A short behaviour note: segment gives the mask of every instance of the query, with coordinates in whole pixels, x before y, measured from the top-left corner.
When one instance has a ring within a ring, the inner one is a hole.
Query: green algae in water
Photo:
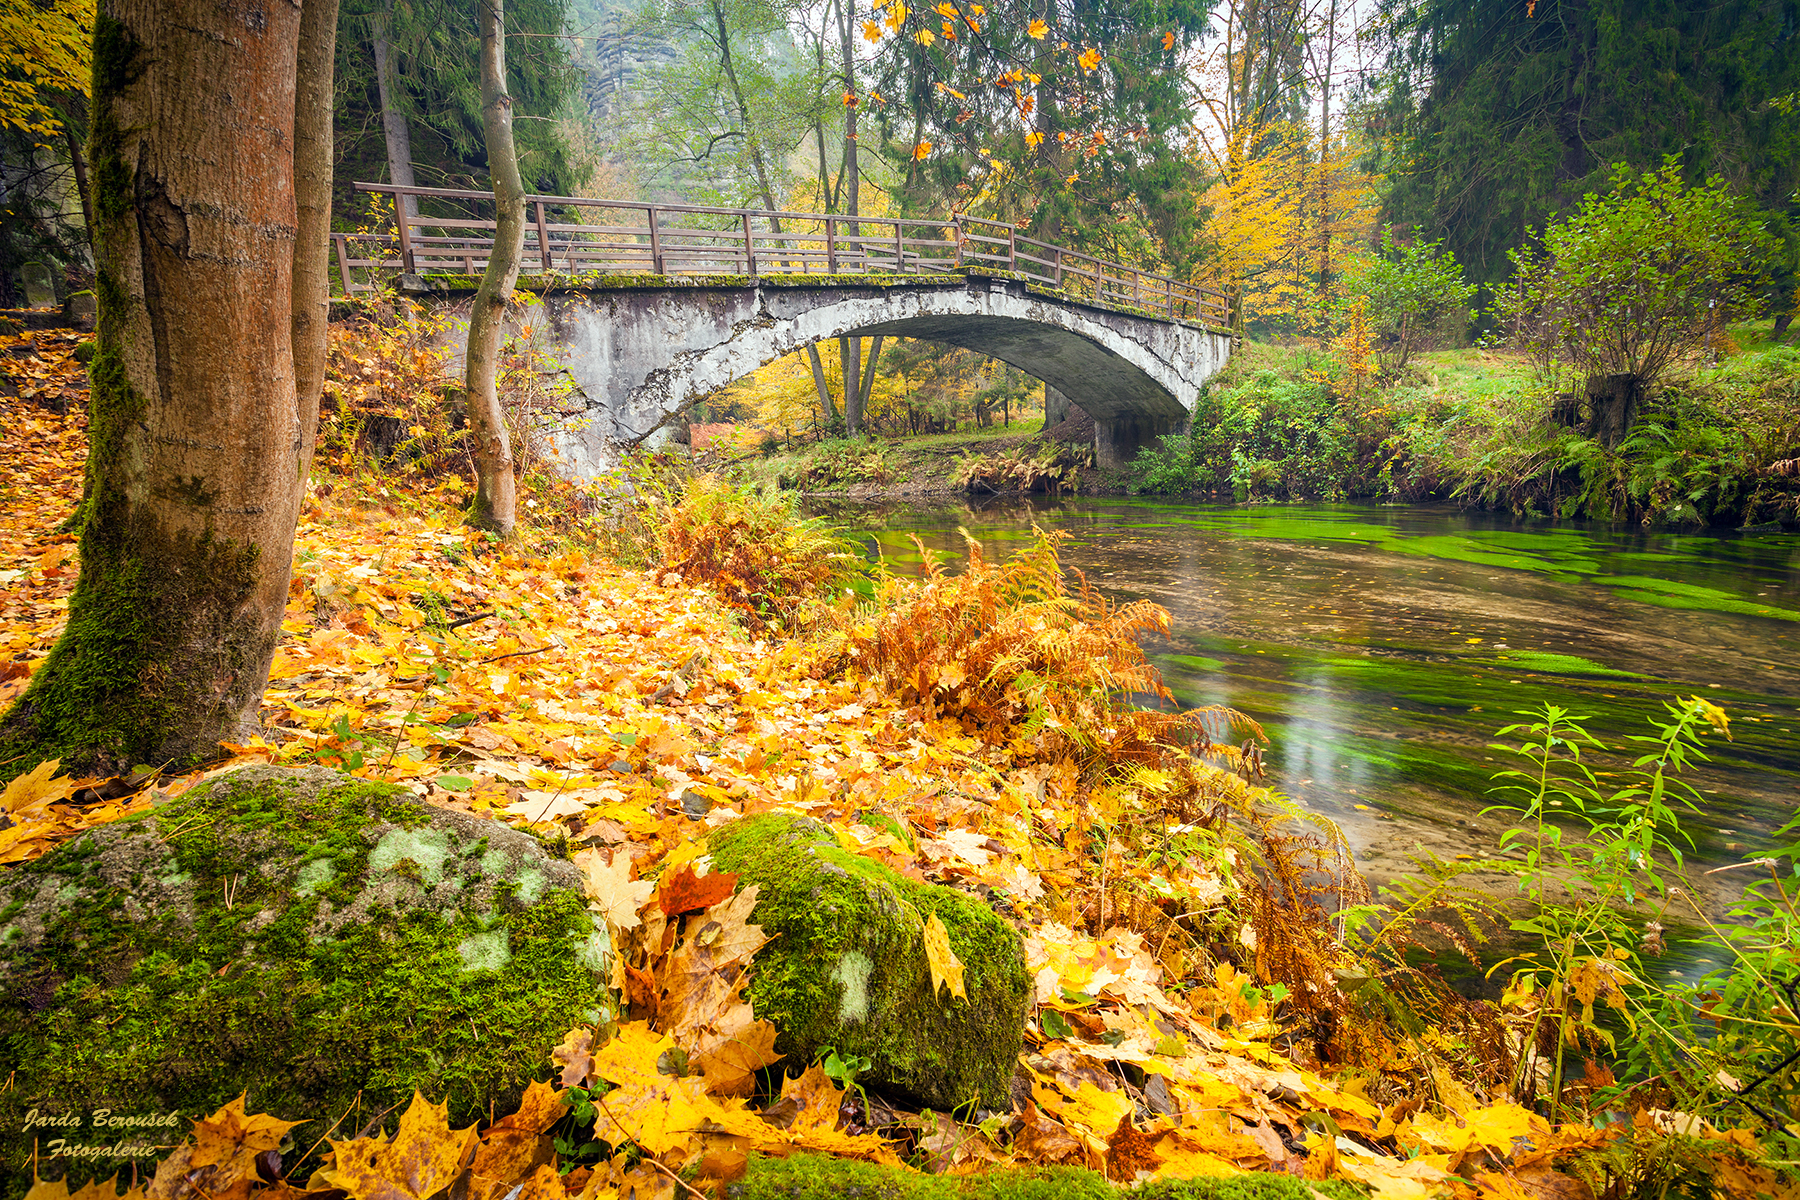
[[[1585,676],[1627,679],[1644,679],[1649,677],[1642,674],[1619,670],[1580,656],[1534,651],[1518,651],[1501,656],[1501,663],[1528,671],[1550,674]]]
[[[1800,612],[1752,600],[1747,600],[1723,590],[1651,577],[1635,576],[1598,576],[1592,582],[1618,589],[1620,597],[1667,608],[1720,611],[1791,621],[1800,621]]]
[[[1156,661],[1173,665],[1189,671],[1220,671],[1228,669],[1228,664],[1221,660],[1203,656],[1179,654],[1160,656]]]

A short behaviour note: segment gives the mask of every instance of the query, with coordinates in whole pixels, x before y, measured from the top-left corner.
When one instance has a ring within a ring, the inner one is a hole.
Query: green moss
[[[1114,1186],[1100,1173],[1071,1166],[990,1171],[963,1177],[942,1176],[814,1155],[800,1155],[784,1158],[753,1158],[745,1178],[727,1189],[732,1200],[1026,1200],[1315,1200],[1319,1194],[1333,1200],[1365,1200],[1364,1191],[1340,1181],[1308,1182],[1274,1173],[1247,1173],[1231,1177],[1156,1181],[1136,1187]]]
[[[710,839],[717,866],[762,887],[754,917],[777,941],[758,955],[748,994],[757,1012],[783,1031],[777,1048],[804,1061],[828,1045],[874,1062],[867,1080],[945,1110],[973,1102],[989,1108],[1006,1108],[1031,986],[1017,931],[975,899],[950,889],[917,883],[869,859],[843,851],[826,827],[805,819],[775,813],[729,824]],[[966,1002],[933,988],[923,946],[923,925],[936,914],[965,970]]]
[[[428,812],[394,789],[316,771],[302,775],[265,769],[262,777],[226,777],[158,809],[152,821],[103,827],[44,858],[0,874],[0,900],[10,921],[0,931],[0,1059],[18,1067],[14,1089],[0,1093],[0,1162],[24,1162],[31,1142],[20,1130],[27,1109],[205,1114],[247,1088],[252,1108],[311,1123],[296,1134],[308,1144],[349,1109],[355,1126],[416,1089],[447,1102],[461,1125],[513,1101],[529,1080],[547,1076],[549,1050],[565,1030],[610,1002],[596,973],[606,954],[576,886],[551,888],[534,904],[521,903],[493,880],[482,880],[483,904],[470,904],[473,879],[407,880],[399,859],[378,871],[372,853],[395,834],[461,836],[423,825]],[[5,935],[28,914],[46,925],[27,953]],[[458,852],[443,869],[446,876],[474,862]],[[76,1143],[99,1141],[89,1132],[67,1135]]]

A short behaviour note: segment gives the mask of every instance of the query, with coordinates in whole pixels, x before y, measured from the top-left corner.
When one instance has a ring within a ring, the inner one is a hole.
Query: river
[[[1217,505],[1133,499],[996,499],[986,504],[828,511],[856,528],[897,570],[917,572],[921,561],[911,538],[961,559],[960,526],[997,554],[1030,540],[1033,523],[1070,534],[1062,557],[1115,600],[1150,599],[1171,611],[1174,636],[1148,649],[1183,705],[1226,704],[1261,722],[1269,733],[1267,782],[1342,827],[1365,873],[1376,882],[1410,869],[1409,854],[1419,845],[1448,858],[1492,853],[1507,823],[1502,815],[1482,816],[1494,771],[1518,763],[1489,745],[1520,710],[1550,702],[1592,718],[1587,728],[1610,746],[1620,746],[1676,695],[1704,695],[1728,710],[1733,740],[1707,739],[1712,760],[1688,776],[1704,803],[1685,825],[1693,839],[1688,870],[1716,913],[1751,879],[1750,870],[1701,873],[1755,856],[1800,802],[1800,537],[1792,534],[1672,533],[1577,523],[1529,523],[1444,507]],[[1626,758],[1601,755],[1593,766],[1618,771]]]

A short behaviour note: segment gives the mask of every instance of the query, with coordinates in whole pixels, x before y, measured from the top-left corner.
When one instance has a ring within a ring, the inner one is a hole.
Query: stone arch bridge
[[[1225,364],[1230,348],[1228,310],[1216,293],[1028,239],[1010,225],[964,218],[935,222],[528,197],[525,286],[538,294],[530,320],[573,382],[585,410],[558,439],[564,460],[577,475],[590,476],[614,466],[622,449],[665,437],[675,415],[724,386],[791,351],[837,337],[910,337],[963,347],[1007,362],[1057,390],[1094,417],[1096,461],[1117,467],[1154,437],[1185,428],[1202,384]],[[453,301],[474,286],[492,245],[491,221],[425,215],[402,218],[395,236],[335,235],[340,283],[350,293],[381,271],[398,271],[403,288]],[[360,186],[371,191],[416,193],[424,201],[473,203],[482,193]],[[555,209],[589,205],[611,224],[573,223]]]

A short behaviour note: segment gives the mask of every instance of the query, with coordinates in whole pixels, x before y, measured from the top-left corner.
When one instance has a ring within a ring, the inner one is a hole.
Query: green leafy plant
[[[1441,242],[1417,242],[1406,246],[1395,245],[1390,232],[1383,231],[1380,252],[1350,267],[1349,292],[1354,297],[1364,297],[1380,364],[1389,374],[1404,370],[1413,354],[1437,341],[1460,339],[1474,315],[1469,305],[1477,287],[1465,281],[1461,266]]]
[[[1659,993],[1642,970],[1637,936],[1626,909],[1651,891],[1669,896],[1665,863],[1682,864],[1680,810],[1697,811],[1698,792],[1677,777],[1694,763],[1706,760],[1700,737],[1707,728],[1729,735],[1728,718],[1719,706],[1697,696],[1666,707],[1670,720],[1650,722],[1656,733],[1629,738],[1647,749],[1630,764],[1631,782],[1608,791],[1584,759],[1584,752],[1606,749],[1569,710],[1550,704],[1522,714],[1536,719],[1500,729],[1500,738],[1519,737],[1492,747],[1524,759],[1530,766],[1497,773],[1504,801],[1483,811],[1516,814],[1522,823],[1502,836],[1501,850],[1521,849],[1520,886],[1537,911],[1511,922],[1512,930],[1539,938],[1543,947],[1497,964],[1492,970],[1520,961],[1502,1002],[1529,1016],[1513,1088],[1528,1093],[1542,1082],[1553,1118],[1562,1114],[1567,1050],[1582,1043],[1612,1045],[1615,1037],[1594,1018],[1597,1000],[1616,1010],[1634,1031],[1646,1020],[1656,1035],[1667,1036],[1646,1005]]]

